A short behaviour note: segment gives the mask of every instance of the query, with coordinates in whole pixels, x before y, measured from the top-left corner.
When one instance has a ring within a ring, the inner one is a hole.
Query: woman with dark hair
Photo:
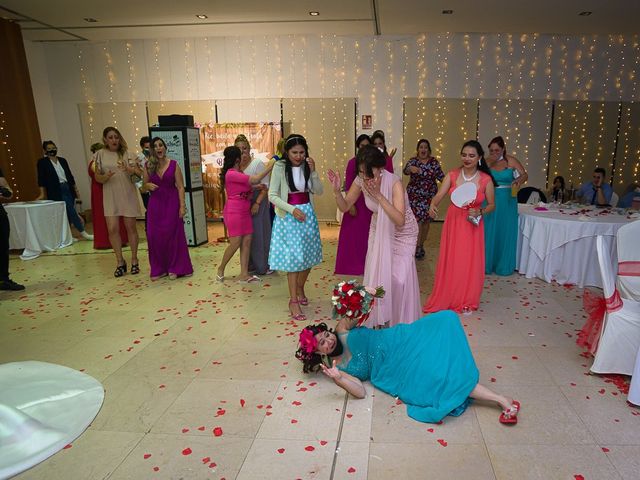
[[[96,152],[104,148],[103,143],[93,143],[90,148],[92,156],[88,166],[88,173],[91,179],[91,216],[94,234],[93,245],[93,249],[111,249],[106,221],[104,213],[103,200],[103,185],[97,181],[95,175],[96,169],[95,156]],[[122,245],[126,245],[128,242],[127,232],[122,218],[119,219],[119,229]]]
[[[86,232],[84,221],[79,215],[75,206],[75,202],[80,200],[80,196],[73,176],[66,159],[57,156],[57,146],[52,140],[43,141],[42,148],[46,156],[38,160],[37,164],[38,184],[40,188],[40,193],[36,200],[41,200],[64,201],[66,206],[66,211],[69,222],[73,225],[83,238],[89,240],[93,240],[94,236]]]
[[[521,163],[514,156],[507,154],[503,137],[499,136],[492,139],[488,146],[490,155],[488,162],[493,177],[497,184],[495,191],[495,198],[496,208],[494,213],[485,219],[485,273],[490,274],[495,272],[497,275],[506,276],[512,275],[516,266],[516,254],[518,231],[518,212],[517,191],[527,179],[528,175]]]
[[[387,329],[375,330],[364,327],[354,329],[355,323],[344,317],[338,322],[335,332],[323,323],[305,327],[301,332],[296,357],[302,361],[304,373],[321,370],[340,387],[357,398],[365,398],[366,390],[362,382],[368,380],[378,389],[400,399],[407,407],[407,414],[415,420],[428,423],[437,423],[447,416],[459,416],[464,412],[472,399],[496,403],[502,408],[499,423],[516,425],[520,406],[519,402],[494,392],[479,383],[479,373],[458,316],[453,311],[442,311],[423,317],[409,325],[399,324]]]
[[[147,238],[151,280],[156,280],[167,275],[173,280],[181,276],[189,276],[193,274],[193,269],[188,250],[183,220],[186,212],[185,207],[185,195],[183,174],[176,161],[166,157],[167,148],[164,140],[156,136],[151,142],[151,151],[144,170],[144,182],[141,190],[146,193],[153,192],[149,197],[147,216]]]
[[[425,257],[424,243],[427,237],[431,220],[432,220],[428,213],[431,201],[438,191],[437,182],[442,181],[444,177],[444,173],[438,160],[431,155],[431,149],[429,141],[425,139],[419,139],[416,149],[417,153],[415,157],[411,158],[404,167],[403,174],[411,176],[407,188],[407,192],[410,204],[419,226],[419,232],[415,254],[416,258],[421,259]]]
[[[240,149],[235,146],[230,146],[224,149],[224,162],[220,177],[221,187],[225,189],[226,195],[226,200],[223,212],[223,218],[229,238],[229,242],[217,271],[216,279],[220,282],[224,281],[224,275],[226,266],[237,250],[240,249],[240,273],[236,281],[243,283],[259,282],[261,278],[249,274],[248,268],[253,228],[251,216],[251,200],[254,186],[259,184],[263,178],[271,172],[272,165],[266,168],[261,174],[250,176],[240,171],[240,165],[242,154]]]
[[[343,216],[340,229],[336,258],[335,274],[342,275],[363,275],[365,266],[365,259],[367,254],[369,229],[372,213],[366,206],[364,195],[360,194],[357,200]],[[348,191],[357,176],[356,156],[348,161],[346,168],[344,190]],[[356,147],[358,152],[363,146],[371,144],[369,135],[363,134],[356,139]],[[394,171],[388,169],[389,165],[385,165],[388,171]]]
[[[387,150],[384,132],[381,130],[377,130],[370,136],[370,143],[384,153],[386,160],[386,164],[385,168],[391,173],[394,173],[393,162],[393,158],[397,150],[395,147],[388,154]]]
[[[430,206],[429,215],[435,219],[438,212],[438,206],[447,194],[451,195],[462,186],[472,194],[459,207],[453,202],[448,209],[442,231],[439,255],[433,289],[423,308],[424,313],[436,312],[442,310],[452,310],[466,314],[478,309],[485,274],[484,255],[484,223],[480,220],[495,209],[494,196],[494,180],[484,159],[484,152],[479,142],[472,140],[465,142],[461,150],[462,167],[448,172]],[[485,197],[487,205],[482,207]]]
[[[140,273],[138,258],[138,235],[136,225],[136,218],[142,215],[140,195],[135,183],[142,177],[143,173],[134,154],[129,152],[127,143],[116,127],[106,127],[103,132],[103,140],[104,148],[96,152],[94,159],[96,167],[95,174],[96,181],[103,184],[103,207],[111,244],[114,250],[117,262],[117,266],[114,272],[114,277],[122,277],[127,271],[127,266],[122,254],[122,243],[119,224],[121,217],[124,221],[131,250],[131,275]]]
[[[267,197],[269,182],[269,174],[260,181],[263,188],[254,189],[251,201],[251,212],[253,227],[249,265],[249,269],[253,271],[258,275],[268,275],[274,272],[269,267],[268,260],[272,228],[271,223],[269,203]],[[251,154],[251,147],[246,136],[241,134],[236,137],[234,145],[241,149],[241,155],[240,170],[244,173],[250,176],[262,174],[266,167],[262,160],[258,158],[252,159]]]
[[[275,164],[269,187],[269,200],[274,204],[276,215],[273,226],[269,258],[269,266],[275,270],[286,271],[290,298],[289,307],[291,318],[298,321],[306,319],[300,306],[308,305],[305,289],[305,285],[311,268],[322,261],[322,248],[317,219],[312,202],[312,195],[323,194],[323,187],[315,167],[315,161],[309,156],[306,139],[300,135],[292,134],[287,137],[284,146],[283,159]]]
[[[549,197],[552,201],[562,203],[566,202],[570,200],[567,194],[565,180],[563,176],[556,176],[553,181],[552,186],[548,193]]]
[[[420,314],[420,294],[414,255],[416,241],[418,233],[418,225],[410,207],[408,198],[399,177],[385,170],[386,160],[385,155],[372,145],[365,145],[359,151],[356,158],[358,175],[344,198],[340,190],[340,179],[335,172],[328,170],[328,178],[332,185],[338,209],[347,212],[364,192],[366,207],[372,212],[369,231],[368,244],[364,273],[364,284],[382,286],[386,292],[384,298],[379,299],[367,322],[367,326],[376,327],[416,321]]]

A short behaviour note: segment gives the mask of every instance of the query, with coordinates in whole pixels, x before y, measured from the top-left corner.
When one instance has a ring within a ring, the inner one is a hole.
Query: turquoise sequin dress
[[[464,330],[456,313],[448,310],[427,315],[410,324],[399,324],[387,329],[373,330],[364,327],[350,330],[346,339],[351,357],[346,365],[339,365],[340,369],[364,381],[369,379],[376,388],[402,400],[407,406],[407,412],[410,417],[421,422],[436,423],[448,415],[457,416],[463,413],[470,402],[469,395],[478,383],[479,373],[469,347]]]
[[[496,207],[494,211],[483,217],[485,224],[484,230],[485,234],[485,274],[495,273],[502,276],[508,276],[513,274],[516,266],[516,254],[518,230],[518,213],[517,198],[511,195],[511,185],[514,179],[512,167],[500,171],[490,170],[498,185],[495,189],[495,203]]]

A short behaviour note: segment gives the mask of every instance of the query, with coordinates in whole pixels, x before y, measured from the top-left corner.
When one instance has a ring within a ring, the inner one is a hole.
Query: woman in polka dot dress
[[[269,190],[269,199],[275,208],[276,216],[273,225],[269,258],[270,268],[287,272],[290,299],[289,308],[292,318],[299,321],[306,319],[300,307],[309,304],[305,292],[305,285],[311,268],[322,261],[322,250],[318,224],[311,200],[312,195],[323,193],[323,187],[318,174],[315,169],[315,162],[308,154],[308,147],[305,138],[300,135],[292,134],[287,139],[284,145],[283,159],[277,162],[273,168]]]

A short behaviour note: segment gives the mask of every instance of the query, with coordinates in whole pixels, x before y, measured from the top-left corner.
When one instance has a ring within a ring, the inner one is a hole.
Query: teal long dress
[[[351,356],[347,364],[338,368],[364,381],[369,380],[376,388],[402,400],[407,406],[407,412],[410,417],[421,422],[436,423],[448,415],[457,416],[463,413],[470,402],[469,395],[478,383],[479,373],[469,347],[465,333],[456,312],[448,310],[427,315],[410,324],[399,324],[387,329],[374,330],[363,327],[350,330],[347,337],[347,343]]]
[[[495,190],[495,210],[483,218],[485,222],[485,274],[495,273],[502,276],[508,276],[513,274],[516,266],[516,255],[518,228],[518,213],[517,198],[511,196],[511,185],[513,181],[513,168],[507,168],[501,171],[491,170],[493,176],[499,185]]]

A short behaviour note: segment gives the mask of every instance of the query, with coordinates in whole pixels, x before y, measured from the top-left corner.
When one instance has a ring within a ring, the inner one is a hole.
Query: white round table
[[[66,212],[66,206],[64,201],[56,201],[42,200],[29,202],[15,202],[4,205],[10,224],[10,237],[9,241],[10,249],[24,249],[20,257],[23,261],[37,258],[43,251],[54,251],[71,245],[73,240]]]
[[[580,287],[589,286],[603,287],[597,259],[596,246],[596,236],[603,236],[613,263],[617,265],[616,233],[620,227],[638,218],[628,218],[628,214],[619,214],[615,208],[613,211],[584,207],[587,211],[557,207],[553,205],[547,206],[548,210],[537,210],[532,205],[519,205],[519,228],[517,252],[517,270],[528,278],[539,278],[548,282],[556,281],[561,284],[572,284]]]

